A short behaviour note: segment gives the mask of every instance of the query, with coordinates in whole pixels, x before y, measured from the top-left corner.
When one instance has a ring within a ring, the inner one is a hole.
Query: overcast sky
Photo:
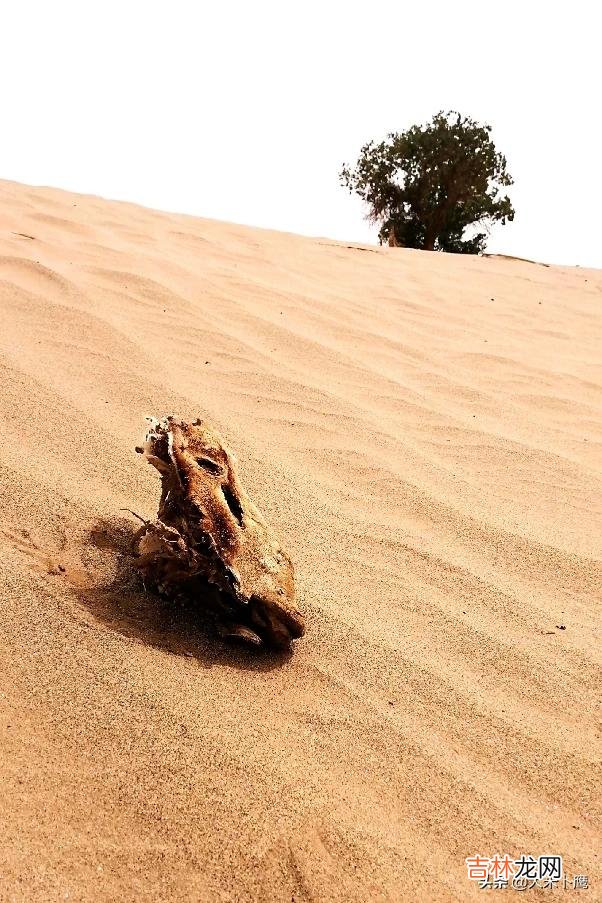
[[[181,0],[19,1],[3,5],[1,22],[2,132],[0,177],[140,202],[148,206],[313,235],[376,242],[376,229],[367,225],[360,201],[348,195],[337,180],[342,162],[355,162],[362,143],[428,120],[437,110],[455,109],[492,125],[495,144],[506,155],[515,183],[510,193],[517,213],[514,223],[493,229],[487,250],[561,263],[602,266],[602,163],[600,15],[598,3],[527,0],[502,2],[337,2],[185,2]]]

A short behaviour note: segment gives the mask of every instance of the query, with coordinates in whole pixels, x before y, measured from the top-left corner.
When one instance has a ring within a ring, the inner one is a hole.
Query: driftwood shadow
[[[87,536],[87,543],[94,548],[94,554],[109,555],[114,577],[109,581],[89,584],[75,589],[79,602],[89,610],[97,620],[122,635],[162,650],[171,655],[196,659],[204,668],[222,664],[246,670],[269,671],[285,663],[291,657],[291,652],[276,652],[227,643],[217,635],[210,609],[204,607],[202,597],[195,603],[175,603],[145,589],[140,576],[133,563],[132,544],[140,525],[120,517],[97,520]]]

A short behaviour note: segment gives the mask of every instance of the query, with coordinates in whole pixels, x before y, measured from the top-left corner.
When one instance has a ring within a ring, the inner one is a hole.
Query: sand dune
[[[16,901],[260,901],[477,900],[484,893],[466,878],[466,855],[562,853],[567,873],[589,875],[588,900],[601,899],[599,741],[595,720],[599,688],[602,485],[602,273],[493,257],[484,259],[347,245],[176,215],[69,193],[0,182],[0,383],[2,520],[0,532],[1,899]],[[291,658],[259,657],[214,644],[188,616],[179,616],[143,593],[130,571],[126,548],[137,523],[123,508],[151,517],[159,501],[157,474],[132,451],[144,433],[145,414],[209,415],[237,452],[244,483],[293,556],[308,629]]]

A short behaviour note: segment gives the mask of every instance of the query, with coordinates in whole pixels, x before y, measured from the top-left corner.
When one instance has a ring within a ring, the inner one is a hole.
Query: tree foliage
[[[369,207],[368,219],[380,226],[379,241],[401,246],[459,253],[481,253],[484,249],[490,225],[498,221],[505,222],[514,218],[514,209],[503,189],[513,184],[504,156],[497,152],[490,136],[491,128],[451,110],[448,114],[440,112],[425,126],[414,126],[401,134],[392,133],[381,143],[368,142],[362,149],[354,170],[344,165],[340,175],[341,182],[352,193],[356,192]]]

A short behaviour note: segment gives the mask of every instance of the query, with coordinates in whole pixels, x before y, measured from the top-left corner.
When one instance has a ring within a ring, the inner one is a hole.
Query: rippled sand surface
[[[483,891],[467,880],[465,856],[562,853],[568,874],[589,874],[589,899],[599,899],[600,751],[596,720],[599,689],[602,486],[602,272],[501,258],[477,258],[347,245],[155,211],[85,196],[0,182],[0,723],[0,898],[15,901],[253,901],[481,900]],[[290,658],[260,657],[214,643],[194,621],[147,596],[131,574],[127,550],[137,522],[124,508],[152,517],[160,493],[156,473],[133,452],[144,433],[146,414],[211,417],[237,453],[243,482],[293,557],[308,630]]]

